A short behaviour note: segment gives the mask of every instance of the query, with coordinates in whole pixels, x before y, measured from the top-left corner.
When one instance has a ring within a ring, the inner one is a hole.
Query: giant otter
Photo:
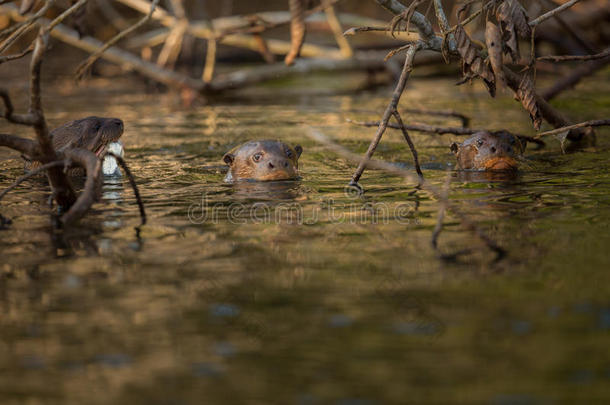
[[[482,131],[474,134],[459,145],[456,143],[451,144],[451,150],[456,156],[458,169],[462,170],[495,171],[513,171],[517,169],[518,163],[518,159],[524,151],[526,144],[521,142],[518,137],[503,131],[493,133]]]
[[[123,149],[119,139],[122,136],[124,127],[123,121],[117,118],[108,118],[91,116],[68,122],[56,128],[50,132],[54,149],[59,152],[63,151],[70,148],[84,148],[94,153],[99,157],[103,156],[107,151],[123,156]],[[116,165],[116,159],[110,156],[106,156],[103,165],[103,171],[105,175],[109,175],[120,174]],[[84,173],[81,168],[70,170],[70,174],[75,175]],[[39,162],[35,162],[31,167],[37,166]]]
[[[282,142],[270,140],[262,140],[260,141],[250,141],[239,146],[226,153],[223,157],[223,161],[229,166],[229,170],[225,178],[225,182],[232,182],[238,180],[256,180],[263,181],[295,179],[298,175],[298,160],[302,152],[302,148],[299,144],[293,148]]]

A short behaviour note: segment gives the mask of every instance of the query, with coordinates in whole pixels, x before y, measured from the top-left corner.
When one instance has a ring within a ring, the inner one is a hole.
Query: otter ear
[[[228,165],[230,166],[233,164],[235,157],[234,155],[230,153],[226,153],[223,157],[223,161]]]
[[[303,151],[303,149],[300,145],[296,145],[294,148],[294,149],[297,154],[297,160],[300,157]]]
[[[455,154],[457,154],[457,153],[459,149],[459,145],[455,142],[450,145],[450,147],[451,151]]]

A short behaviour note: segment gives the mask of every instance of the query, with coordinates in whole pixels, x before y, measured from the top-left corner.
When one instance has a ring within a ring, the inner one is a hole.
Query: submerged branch
[[[136,201],[138,205],[141,219],[141,226],[146,224],[147,218],[145,211],[144,205],[140,195],[139,190],[136,183],[132,173],[125,161],[122,157],[111,152],[108,152],[107,155],[113,156],[121,167],[125,173],[133,190]]]

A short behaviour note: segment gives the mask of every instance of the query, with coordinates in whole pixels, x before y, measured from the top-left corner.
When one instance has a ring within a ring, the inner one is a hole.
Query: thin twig
[[[344,36],[351,36],[356,34],[360,32],[384,32],[390,34],[390,29],[387,27],[378,27],[362,26],[360,27],[354,27],[350,28],[343,33]],[[408,31],[404,30],[399,30],[397,29],[393,31],[396,33],[405,33],[409,34],[413,33],[417,33],[417,31],[413,30]]]
[[[538,25],[544,21],[569,8],[581,0],[571,0],[558,7],[546,13],[541,15],[535,19],[529,22],[530,27],[534,27]]]
[[[115,158],[125,173],[133,190],[136,201],[138,205],[141,219],[141,225],[146,225],[147,219],[143,202],[141,198],[137,184],[126,162],[122,157],[111,152],[107,152],[106,155],[109,155]]]
[[[47,32],[52,31],[56,26],[64,21],[68,17],[77,11],[89,1],[87,0],[80,0],[74,4],[53,20],[51,22],[46,28]]]
[[[562,127],[540,133],[535,136],[535,139],[542,138],[540,137],[557,134],[574,129],[586,127],[602,126],[606,126],[610,125],[610,119],[600,119],[598,120],[592,120],[579,123],[572,125]]]
[[[555,62],[572,61],[587,61],[601,59],[605,58],[610,56],[610,47],[602,52],[592,55],[560,55],[542,56],[537,58],[538,61],[546,61],[546,60]]]
[[[363,160],[360,163],[353,175],[350,183],[356,186],[368,162],[374,153],[387,127],[390,118],[397,109],[398,104],[412,70],[414,57],[416,53],[420,48],[423,45],[419,42],[410,47],[407,51],[402,71],[395,88],[390,102],[385,111],[374,138],[371,142]]]
[[[91,55],[77,67],[76,74],[77,80],[82,79],[88,70],[105,51],[124,37],[146,23],[151,17],[159,1],[160,0],[153,0],[150,7],[150,12],[135,24],[119,33],[107,42],[101,48]],[[85,1],[87,0],[80,0]]]
[[[50,0],[35,14],[21,23],[15,31],[7,38],[0,44],[0,53],[2,53],[18,39],[19,37],[30,29],[36,21],[45,15],[47,11],[53,4],[55,0]]]
[[[24,181],[50,168],[62,166],[65,166],[66,162],[65,160],[59,160],[51,162],[42,165],[34,169],[23,175],[17,179],[8,187],[1,192],[0,193],[0,200],[2,200],[6,194],[13,190],[17,187]]]
[[[603,68],[610,63],[610,59],[605,58],[581,64],[574,69],[573,69],[571,73],[557,80],[554,85],[544,90],[540,93],[543,98],[548,101],[555,97],[562,92],[578,84],[583,78],[593,74],[597,71]]]
[[[1,56],[0,57],[0,64],[14,60],[20,59],[21,58],[27,55],[33,51],[33,44],[30,45],[30,46],[20,53],[11,55]]]
[[[478,132],[488,132],[492,133],[503,132],[511,132],[504,130],[500,130],[496,131],[492,130],[484,129],[456,127],[440,127],[419,123],[410,123],[403,126],[408,130],[417,131],[427,133],[432,133],[441,135],[444,134],[451,134],[461,136],[465,136],[472,135]],[[517,134],[510,134],[517,137],[521,140],[536,144],[542,147],[546,146],[544,142],[527,135]],[[381,123],[378,121],[355,121],[350,119],[346,119],[346,122],[361,126],[372,127],[377,127]],[[389,123],[386,127],[398,130],[402,129],[398,125]]]

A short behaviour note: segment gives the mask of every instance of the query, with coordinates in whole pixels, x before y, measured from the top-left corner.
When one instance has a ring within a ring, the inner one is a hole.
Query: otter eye
[[[293,154],[291,150],[287,149],[285,153],[287,154],[285,155],[289,158],[292,158]]]
[[[262,157],[262,154],[261,153],[257,153],[253,155],[252,158],[254,162],[259,162]]]
[[[482,146],[484,142],[482,139],[478,139],[477,142],[476,141],[478,147]]]

